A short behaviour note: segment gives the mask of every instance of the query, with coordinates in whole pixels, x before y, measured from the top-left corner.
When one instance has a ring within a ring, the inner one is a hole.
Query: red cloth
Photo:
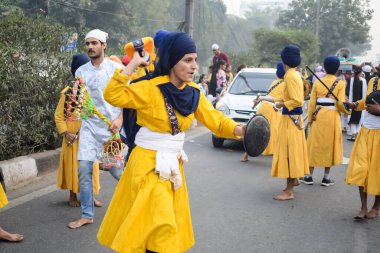
[[[221,53],[217,56],[218,55],[214,55],[213,60],[213,64],[217,63],[215,62],[222,59],[223,60],[227,63],[228,67],[230,65],[230,61],[229,57],[226,53],[222,52],[219,52]]]
[[[122,64],[125,66],[127,66],[129,63],[131,59],[130,58],[128,55],[124,55],[122,59]]]

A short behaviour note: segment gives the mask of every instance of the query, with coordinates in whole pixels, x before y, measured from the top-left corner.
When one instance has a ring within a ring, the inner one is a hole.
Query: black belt
[[[321,102],[317,102],[316,105],[325,106],[335,106],[335,103]]]

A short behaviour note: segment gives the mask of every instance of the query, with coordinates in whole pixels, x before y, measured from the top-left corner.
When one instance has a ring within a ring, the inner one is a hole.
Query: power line
[[[182,23],[185,21],[169,20],[163,20],[151,19],[147,19],[130,16],[128,16],[124,14],[117,14],[103,11],[85,8],[84,7],[80,7],[65,3],[54,0],[50,0],[50,2],[68,7],[70,7],[76,9],[88,11],[105,14],[115,16],[119,16],[124,17],[128,19],[142,20],[146,21],[155,22],[161,22],[178,23]]]

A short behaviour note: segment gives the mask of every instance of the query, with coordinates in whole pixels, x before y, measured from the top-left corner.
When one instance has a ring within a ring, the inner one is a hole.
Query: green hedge
[[[60,144],[54,121],[54,111],[58,101],[60,91],[70,77],[70,63],[72,55],[61,52],[63,33],[73,33],[71,29],[59,25],[44,17],[30,18],[19,12],[13,12],[1,17],[0,24],[0,127],[0,161],[40,151],[57,148]]]

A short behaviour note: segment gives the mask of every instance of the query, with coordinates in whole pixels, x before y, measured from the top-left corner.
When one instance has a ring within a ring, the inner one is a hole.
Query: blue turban
[[[71,66],[71,72],[74,77],[75,75],[75,73],[78,68],[83,65],[90,61],[90,58],[85,54],[77,54],[73,55]]]
[[[332,56],[327,56],[324,60],[324,67],[327,73],[330,74],[336,74],[338,70],[340,65],[340,61],[338,57],[336,56],[330,55]]]
[[[276,74],[278,78],[283,78],[285,74],[285,72],[283,64],[280,60],[277,64],[277,67]]]
[[[281,52],[281,58],[284,64],[288,65],[288,66],[293,68],[298,66],[301,62],[301,58],[300,51],[299,47],[298,47],[294,45],[287,45]]]
[[[161,43],[164,37],[170,33],[169,31],[162,29],[161,29],[157,31],[154,37],[154,45],[156,49],[160,48]]]
[[[196,53],[196,46],[192,38],[188,34],[179,32],[172,32],[165,36],[161,42],[160,47],[158,54],[158,61],[154,73],[155,76],[168,75],[170,70],[182,59],[184,55],[191,53]]]

